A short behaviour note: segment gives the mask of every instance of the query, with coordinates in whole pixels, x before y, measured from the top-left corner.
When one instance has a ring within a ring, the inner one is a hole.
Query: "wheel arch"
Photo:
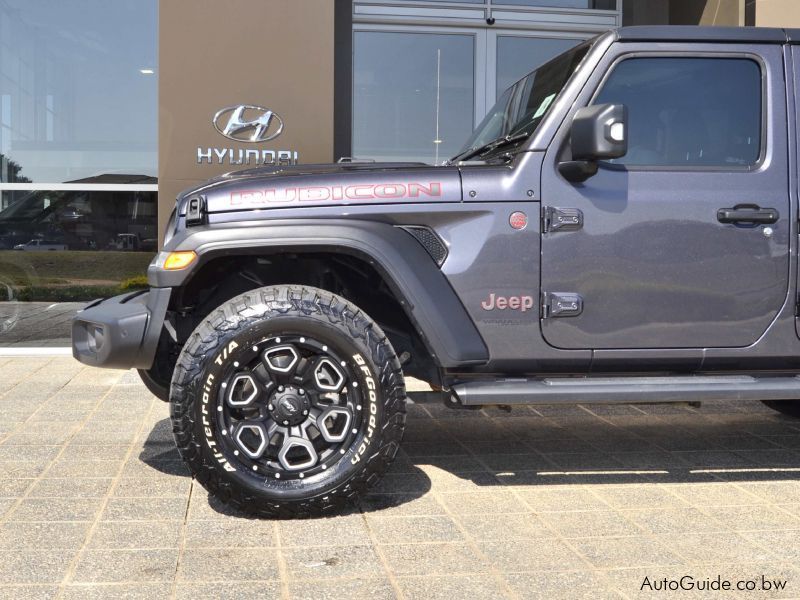
[[[445,368],[460,367],[484,363],[489,359],[486,346],[460,300],[444,275],[421,244],[405,231],[389,224],[370,221],[294,220],[265,223],[256,227],[246,226],[207,227],[185,230],[171,240],[168,251],[194,250],[199,257],[189,270],[169,272],[151,266],[148,272],[150,284],[155,287],[185,288],[214,261],[223,258],[320,254],[351,257],[372,267],[391,290],[417,334],[438,366]]]

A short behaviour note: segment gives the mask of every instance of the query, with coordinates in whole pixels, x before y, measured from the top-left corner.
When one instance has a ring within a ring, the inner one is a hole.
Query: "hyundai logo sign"
[[[216,112],[212,119],[213,126],[220,134],[233,141],[248,143],[263,143],[277,138],[284,131],[284,123],[281,117],[273,111],[262,106],[246,104],[225,107]],[[277,150],[262,147],[248,148],[198,147],[196,159],[197,164],[241,166],[251,165],[260,166],[278,166],[298,164],[298,152],[294,150]]]
[[[217,131],[229,139],[242,142],[265,142],[276,138],[282,133],[284,126],[282,119],[273,111],[263,107],[254,105],[236,105],[223,108],[216,113],[213,118],[213,124]]]

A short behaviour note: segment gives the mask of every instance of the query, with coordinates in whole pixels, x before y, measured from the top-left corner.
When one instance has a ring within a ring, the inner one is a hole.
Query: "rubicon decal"
[[[230,205],[235,206],[255,206],[278,203],[340,201],[349,200],[401,199],[405,198],[442,197],[442,186],[440,182],[423,183],[419,182],[405,182],[401,183],[360,184],[344,186],[317,186],[274,188],[234,191],[230,193]]]
[[[481,303],[481,308],[486,311],[501,310],[518,310],[521,312],[526,312],[534,307],[534,301],[533,297],[529,295],[511,296],[501,296],[494,293],[490,293],[489,297]]]

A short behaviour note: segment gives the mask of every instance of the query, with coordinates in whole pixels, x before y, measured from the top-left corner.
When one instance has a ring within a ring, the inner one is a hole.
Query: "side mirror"
[[[573,119],[571,127],[571,145],[572,160],[559,163],[558,170],[569,181],[582,182],[597,173],[597,161],[623,157],[627,152],[627,108],[620,104],[601,104],[582,108],[578,110]]]

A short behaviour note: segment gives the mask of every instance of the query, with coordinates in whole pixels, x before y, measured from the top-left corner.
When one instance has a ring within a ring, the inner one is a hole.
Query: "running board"
[[[452,391],[459,402],[466,406],[483,405],[554,404],[560,403],[585,404],[645,403],[668,402],[694,402],[714,400],[746,401],[761,400],[787,400],[800,399],[800,376],[730,376],[589,377],[573,378],[512,379],[482,380],[460,383],[452,386]]]

